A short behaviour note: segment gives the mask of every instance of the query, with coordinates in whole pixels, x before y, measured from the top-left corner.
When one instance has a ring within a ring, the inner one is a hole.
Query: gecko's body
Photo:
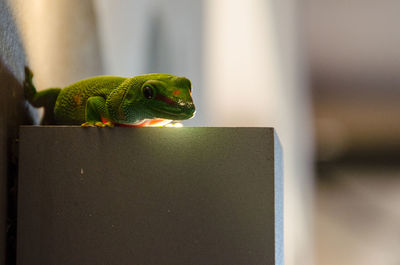
[[[96,126],[100,127],[118,125],[136,126],[155,125],[162,125],[174,120],[183,120],[191,118],[194,114],[195,108],[191,96],[191,83],[187,78],[166,74],[149,74],[128,78],[112,76],[104,76],[94,77],[80,81],[62,89],[49,89],[37,92],[32,82],[32,74],[28,68],[26,72],[27,77],[24,83],[26,99],[35,107],[45,106],[44,124]]]

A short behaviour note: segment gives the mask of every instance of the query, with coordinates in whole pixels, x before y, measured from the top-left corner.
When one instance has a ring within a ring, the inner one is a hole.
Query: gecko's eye
[[[153,89],[153,88],[149,86],[145,86],[143,89],[143,94],[146,99],[152,99],[154,94]]]

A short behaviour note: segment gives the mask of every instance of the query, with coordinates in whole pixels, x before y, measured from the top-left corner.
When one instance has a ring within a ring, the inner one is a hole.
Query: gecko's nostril
[[[185,111],[189,113],[194,113],[195,111],[195,107],[193,103],[187,103],[185,107]]]

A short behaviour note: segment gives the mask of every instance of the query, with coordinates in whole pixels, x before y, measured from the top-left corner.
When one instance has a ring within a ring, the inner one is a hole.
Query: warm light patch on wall
[[[102,73],[102,68],[101,57],[99,51],[95,16],[92,1],[48,0],[14,0],[9,1],[19,27],[26,51],[29,66],[33,70],[35,77],[34,83],[39,91],[50,87],[63,87],[84,78]]]
[[[205,37],[205,60],[204,64],[206,83],[206,87],[210,91],[206,100],[209,104],[211,114],[210,119],[216,120],[219,125],[250,125],[255,126],[266,125],[265,121],[275,116],[271,111],[277,109],[270,104],[280,104],[274,100],[274,93],[279,93],[279,62],[277,57],[276,38],[273,29],[273,21],[268,3],[262,0],[222,0],[216,1],[210,0],[206,2]]]

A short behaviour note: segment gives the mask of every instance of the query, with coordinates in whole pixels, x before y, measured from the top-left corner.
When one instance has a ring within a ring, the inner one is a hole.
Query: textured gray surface
[[[0,265],[4,265],[7,257],[10,265],[14,262],[15,244],[15,202],[14,198],[15,194],[13,189],[16,179],[17,162],[15,149],[18,132],[18,126],[23,123],[23,117],[25,112],[21,82],[24,75],[25,53],[19,37],[18,31],[10,10],[7,5],[7,1],[0,0]],[[8,251],[6,248],[6,234],[8,230],[9,238]]]
[[[22,127],[20,142],[19,212],[18,233],[18,265],[39,264],[153,264],[209,264],[228,265],[275,264],[282,264],[282,187],[280,154],[280,148],[272,128],[122,128],[105,129],[71,127]],[[278,249],[276,258],[274,248]]]

